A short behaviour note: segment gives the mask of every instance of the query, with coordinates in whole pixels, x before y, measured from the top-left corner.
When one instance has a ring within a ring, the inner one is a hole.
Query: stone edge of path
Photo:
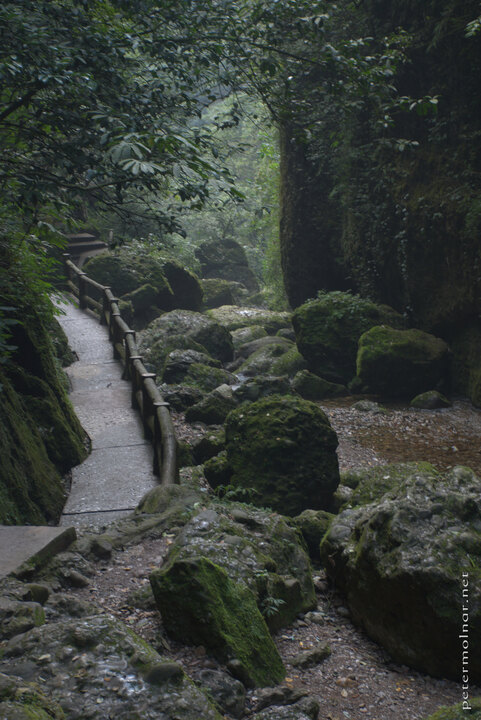
[[[0,579],[12,574],[20,579],[28,579],[40,567],[45,564],[54,556],[67,549],[77,538],[75,527],[31,526],[0,526],[0,546],[3,550],[0,554]]]

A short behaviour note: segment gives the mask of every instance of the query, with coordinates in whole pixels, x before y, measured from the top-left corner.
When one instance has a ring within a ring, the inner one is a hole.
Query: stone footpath
[[[80,422],[90,437],[93,451],[82,464],[72,469],[72,487],[59,524],[76,526],[104,524],[131,512],[145,493],[158,484],[152,471],[153,453],[150,442],[144,439],[142,425],[138,413],[131,408],[131,384],[122,379],[122,366],[120,362],[112,359],[113,350],[108,338],[108,331],[92,314],[79,310],[70,302],[61,307],[65,313],[58,318],[78,359],[67,371],[72,387],[70,398]]]

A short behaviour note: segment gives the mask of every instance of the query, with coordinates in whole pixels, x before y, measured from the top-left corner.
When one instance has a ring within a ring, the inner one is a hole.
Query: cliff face
[[[85,434],[69,402],[55,355],[52,333],[58,341],[54,344],[59,349],[61,345],[59,329],[46,329],[39,318],[30,311],[23,316],[22,323],[14,326],[10,343],[16,347],[13,355],[0,371],[0,524],[44,524],[57,522],[65,501],[65,490],[62,476],[68,469],[82,461],[86,455]]]
[[[383,134],[374,132],[374,108],[361,100],[359,113],[336,137],[335,145],[327,139],[336,122],[336,96],[328,95],[318,108],[321,131],[301,144],[288,123],[284,127],[282,145],[282,200],[281,244],[286,286],[291,305],[297,306],[320,289],[352,289],[376,301],[387,303],[406,314],[412,324],[440,335],[452,342],[456,358],[455,388],[470,395],[481,404],[481,394],[472,390],[478,383],[475,357],[481,349],[481,332],[478,328],[481,299],[481,98],[478,90],[481,73],[481,45],[479,36],[466,38],[466,24],[480,13],[478,2],[431,1],[393,2],[374,0],[363,2],[357,10],[359,27],[377,39],[402,27],[411,36],[406,52],[408,58],[391,81],[402,95],[418,98],[437,95],[437,112],[429,112],[436,106],[428,102],[414,110],[394,114],[394,125]],[[309,82],[302,78],[306,93],[310,92]]]

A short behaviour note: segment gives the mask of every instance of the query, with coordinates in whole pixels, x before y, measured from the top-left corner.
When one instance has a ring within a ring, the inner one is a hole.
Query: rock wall
[[[66,499],[65,488],[62,476],[73,466],[81,462],[87,454],[84,432],[70,404],[63,384],[60,363],[56,363],[52,335],[57,339],[56,346],[60,353],[62,348],[60,328],[48,332],[39,317],[30,309],[23,316],[23,323],[13,326],[11,344],[16,347],[13,356],[0,369],[0,524],[44,524],[57,522]]]
[[[296,135],[294,118],[284,125],[282,135],[281,247],[286,290],[294,308],[320,290],[351,289],[378,302],[387,303],[407,316],[412,325],[444,337],[455,346],[455,366],[462,369],[455,379],[455,387],[481,404],[481,394],[476,392],[479,363],[472,364],[474,330],[466,335],[466,327],[478,327],[481,304],[481,281],[479,271],[481,260],[481,181],[480,172],[481,102],[477,87],[481,70],[481,47],[478,37],[466,38],[466,24],[479,14],[479,3],[431,2],[394,3],[372,0],[357,7],[360,32],[379,38],[401,27],[412,36],[407,51],[408,61],[392,80],[401,95],[438,97],[437,112],[409,111],[396,114],[394,127],[387,129],[383,137],[374,132],[374,113],[367,102],[332,144],[328,139],[336,118],[336,97],[328,94],[317,110],[321,129],[317,137],[314,130],[307,140]],[[306,95],[314,88],[302,77]]]

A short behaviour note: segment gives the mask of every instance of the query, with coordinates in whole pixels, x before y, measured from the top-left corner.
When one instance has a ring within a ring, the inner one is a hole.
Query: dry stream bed
[[[293,625],[278,632],[275,641],[287,669],[286,686],[299,689],[316,697],[321,705],[320,720],[423,720],[441,706],[461,702],[460,684],[429,677],[393,663],[385,652],[351,624],[348,611],[326,582],[321,571],[314,571],[318,602],[316,623],[300,617]],[[481,413],[464,400],[456,400],[451,409],[432,411],[415,410],[399,405],[387,406],[388,413],[359,412],[351,407],[358,398],[344,398],[321,403],[339,437],[338,453],[341,471],[393,462],[421,460],[430,462],[440,469],[460,464],[469,466],[481,474]],[[173,538],[168,533],[158,540],[150,539],[115,553],[111,561],[98,564],[96,574],[88,587],[77,591],[83,598],[92,600],[124,621],[164,655],[182,663],[187,673],[192,675],[204,668],[220,668],[219,663],[207,656],[203,647],[186,647],[167,639],[158,612],[152,607],[134,608],[128,598],[131,592],[147,584],[150,572],[161,565]],[[290,664],[299,652],[312,648],[320,643],[327,643],[333,652],[323,663],[301,671]],[[178,436],[187,440],[203,433],[202,428],[184,424],[180,414],[175,414]],[[256,710],[256,691],[249,691],[246,708],[249,715]],[[481,694],[481,689],[471,688],[472,695]]]

